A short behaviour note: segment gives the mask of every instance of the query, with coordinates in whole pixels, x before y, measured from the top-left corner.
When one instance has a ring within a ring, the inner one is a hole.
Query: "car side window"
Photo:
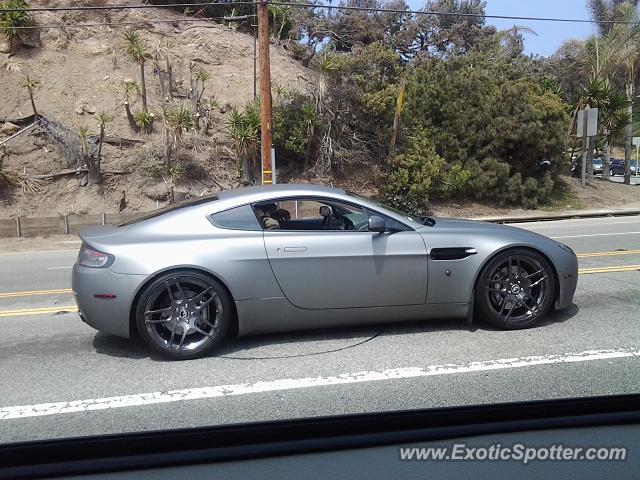
[[[253,205],[254,210],[263,227],[267,230],[316,231],[368,231],[368,220],[370,215],[376,215],[384,217],[390,230],[395,230],[399,231],[407,229],[404,225],[390,218],[368,210],[358,206],[329,199],[292,198],[259,203]]]
[[[233,208],[210,215],[209,218],[212,224],[217,227],[226,229],[258,231],[262,229],[250,205],[245,205]]]

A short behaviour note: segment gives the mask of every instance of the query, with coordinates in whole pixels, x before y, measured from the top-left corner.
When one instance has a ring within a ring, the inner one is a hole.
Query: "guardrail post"
[[[20,238],[21,236],[21,229],[20,218],[18,215],[16,218],[16,225],[17,237]]]
[[[68,215],[65,214],[63,217],[64,225],[64,234],[67,235],[69,234],[69,230]]]
[[[102,216],[102,224],[103,226],[106,225],[106,215],[103,211]]]

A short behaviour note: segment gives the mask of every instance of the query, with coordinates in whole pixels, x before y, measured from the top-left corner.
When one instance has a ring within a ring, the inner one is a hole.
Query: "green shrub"
[[[8,0],[8,1],[0,3],[0,8],[15,10],[11,11],[0,13],[0,32],[4,34],[10,42],[12,49],[24,38],[26,31],[23,27],[30,25],[30,19],[25,9],[27,8],[27,4],[25,0]]]
[[[438,155],[423,131],[417,131],[409,140],[408,145],[403,152],[392,159],[390,169],[383,177],[382,193],[386,202],[400,209],[416,215],[424,213],[428,210],[428,202],[431,197],[446,198],[457,195],[463,192],[470,178],[470,173],[459,165],[448,166],[445,160]]]

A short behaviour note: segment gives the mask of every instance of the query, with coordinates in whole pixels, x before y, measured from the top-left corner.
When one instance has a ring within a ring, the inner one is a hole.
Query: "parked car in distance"
[[[603,159],[601,158],[594,158],[593,161],[593,173],[594,175],[598,174],[602,175],[603,173]]]
[[[571,176],[575,176],[580,177],[581,173],[582,161],[582,157],[576,157],[572,162],[570,169]],[[594,158],[592,162],[593,162],[593,174],[596,175],[598,174],[601,175],[603,174],[603,158]]]
[[[621,159],[611,159],[610,164],[610,168],[609,172],[610,176],[620,175],[624,175],[625,173],[625,160]]]

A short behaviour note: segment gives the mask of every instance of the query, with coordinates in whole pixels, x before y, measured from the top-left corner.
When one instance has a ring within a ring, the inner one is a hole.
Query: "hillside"
[[[133,147],[105,145],[103,151],[103,169],[109,171],[133,171],[126,175],[108,175],[103,188],[92,186],[80,187],[78,178],[70,176],[50,181],[43,185],[38,193],[25,193],[17,189],[0,191],[0,217],[23,215],[52,215],[64,213],[116,212],[124,189],[128,210],[148,210],[166,203],[172,182],[156,173],[160,168],[161,135],[159,125],[149,135],[133,133],[129,127],[123,106],[125,80],[139,80],[139,66],[125,54],[124,32],[132,27],[137,30],[147,49],[146,79],[150,111],[156,111],[160,104],[160,85],[153,66],[152,55],[159,44],[168,49],[173,63],[173,76],[177,91],[186,94],[189,88],[189,63],[193,62],[204,69],[211,77],[206,83],[205,96],[215,95],[219,103],[209,135],[204,137],[194,132],[186,136],[179,163],[183,174],[172,183],[177,191],[196,195],[219,188],[216,183],[227,186],[234,185],[237,167],[224,134],[225,119],[231,106],[242,105],[253,98],[253,36],[233,31],[227,26],[204,20],[186,21],[184,16],[166,9],[154,8],[141,10],[56,13],[39,12],[32,16],[40,28],[40,47],[22,48],[10,56],[0,53],[0,119],[15,119],[32,114],[29,96],[23,85],[26,74],[38,81],[35,100],[39,113],[66,126],[75,134],[83,127],[98,132],[97,114],[103,110],[114,117],[107,127],[107,135],[142,141]],[[75,167],[67,162],[58,148],[33,135],[23,135],[7,143],[4,158],[4,169],[31,175],[47,174]],[[312,72],[298,64],[282,47],[271,45],[272,80],[286,89],[305,90],[313,77]],[[31,6],[68,6],[70,1],[31,2]],[[62,25],[92,25],[106,23],[110,26],[71,28]],[[131,103],[134,111],[142,108],[139,98]],[[0,133],[0,142],[9,135]],[[37,45],[37,37],[30,42]]]

